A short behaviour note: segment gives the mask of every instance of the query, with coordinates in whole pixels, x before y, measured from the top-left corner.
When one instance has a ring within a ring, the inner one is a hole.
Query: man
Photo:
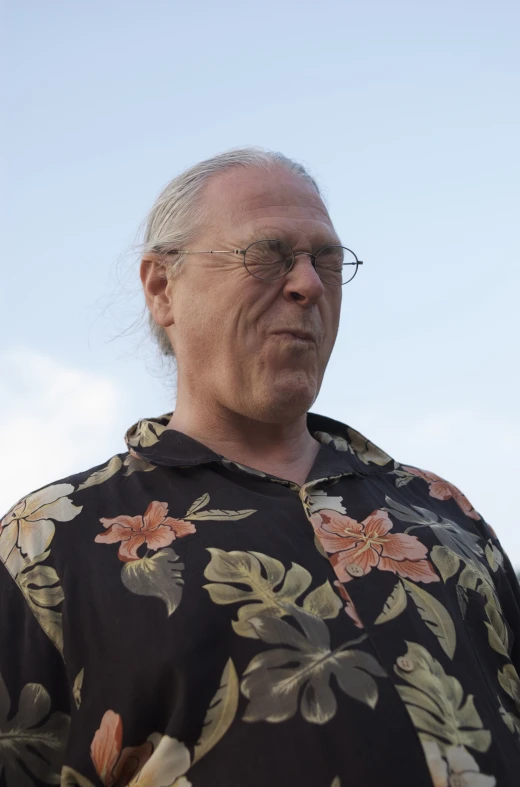
[[[317,396],[337,334],[343,289],[361,264],[336,234],[316,185],[302,167],[277,154],[242,149],[202,162],[170,183],[150,213],[140,275],[155,337],[178,364],[178,394],[174,413],[138,422],[126,435],[128,450],[98,467],[51,484],[21,500],[2,520],[0,758],[7,787],[48,784],[159,787],[419,787],[514,787],[520,774],[520,591],[511,566],[493,532],[458,489],[432,473],[399,464],[348,426],[308,412]]]

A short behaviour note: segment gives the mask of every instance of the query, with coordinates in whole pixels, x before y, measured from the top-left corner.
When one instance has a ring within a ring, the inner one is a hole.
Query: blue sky
[[[176,2],[107,0],[87,3],[11,0],[3,4],[4,62],[10,75],[4,95],[10,123],[1,132],[6,161],[4,286],[0,295],[1,405],[5,423],[0,508],[5,510],[22,495],[58,478],[100,463],[123,448],[123,431],[139,418],[173,409],[173,382],[159,366],[144,327],[115,340],[139,315],[142,305],[137,274],[138,261],[131,251],[138,227],[162,186],[187,165],[231,147],[251,144],[279,150],[307,164],[322,185],[339,235],[366,263],[354,283],[345,290],[340,334],[315,410],[352,424],[399,460],[432,470],[458,484],[496,530],[515,564],[520,565],[520,524],[514,501],[520,433],[518,344],[520,131],[518,38],[520,10],[516,2],[339,2]]]

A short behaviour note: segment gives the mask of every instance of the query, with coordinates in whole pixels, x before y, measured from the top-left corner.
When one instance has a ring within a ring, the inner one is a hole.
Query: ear
[[[168,268],[163,255],[153,254],[148,254],[141,260],[140,271],[140,276],[148,309],[157,324],[165,328],[170,326],[174,323],[172,312],[173,301],[172,296],[172,281],[168,274]]]

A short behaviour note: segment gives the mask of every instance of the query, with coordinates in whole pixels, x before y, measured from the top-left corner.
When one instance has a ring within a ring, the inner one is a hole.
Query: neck
[[[231,411],[214,403],[196,402],[190,397],[188,402],[179,391],[175,410],[167,428],[174,429],[195,439],[226,458],[279,477],[294,481],[300,485],[304,483],[321,445],[308,432],[306,414],[286,423],[266,423]]]

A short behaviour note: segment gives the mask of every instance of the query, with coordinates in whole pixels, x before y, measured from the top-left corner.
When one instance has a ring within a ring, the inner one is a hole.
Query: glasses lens
[[[252,244],[248,248],[245,255],[245,266],[249,273],[257,278],[269,280],[278,279],[285,275],[291,266],[293,258],[293,253],[291,247],[287,244],[281,241],[273,240],[263,240]]]
[[[316,256],[316,270],[322,281],[334,285],[340,285],[345,284],[352,280],[357,272],[358,262],[354,254],[349,249],[339,246],[329,246],[320,250]]]

